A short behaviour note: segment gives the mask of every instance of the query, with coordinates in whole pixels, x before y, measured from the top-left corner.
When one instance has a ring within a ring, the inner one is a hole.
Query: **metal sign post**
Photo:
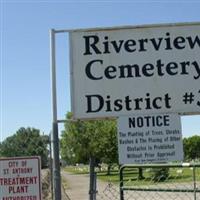
[[[51,29],[50,34],[50,44],[51,64],[51,77],[52,89],[52,108],[53,120],[52,124],[53,152],[53,166],[54,186],[54,193],[53,191],[54,196],[54,200],[61,200],[61,184],[60,169],[59,150],[58,128],[57,115],[57,104],[56,85],[56,64],[55,45],[55,33],[54,29]]]

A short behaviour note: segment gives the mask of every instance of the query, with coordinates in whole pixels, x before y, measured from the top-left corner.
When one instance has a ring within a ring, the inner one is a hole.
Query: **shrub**
[[[151,175],[152,179],[154,182],[158,182],[165,181],[169,176],[169,168],[153,168],[151,171]]]

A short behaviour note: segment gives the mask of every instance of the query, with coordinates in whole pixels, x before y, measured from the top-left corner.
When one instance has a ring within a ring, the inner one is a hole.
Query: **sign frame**
[[[69,51],[70,55],[70,79],[71,99],[71,109],[74,115],[73,116],[74,119],[81,119],[85,120],[90,119],[97,119],[113,117],[115,118],[122,115],[129,115],[135,111],[133,110],[134,111],[128,113],[124,113],[110,114],[106,115],[107,113],[101,114],[103,115],[97,115],[100,113],[96,113],[91,115],[85,114],[80,116],[80,115],[77,111],[77,103],[75,103],[76,99],[79,98],[76,95],[75,89],[77,84],[75,81],[75,75],[76,73],[74,67],[73,50],[74,52],[74,42],[71,36],[75,33],[84,32],[86,33],[91,32],[95,32],[100,31],[98,32],[109,31],[127,30],[129,29],[134,30],[138,30],[147,28],[159,28],[174,27],[195,26],[200,26],[200,22],[195,22],[193,23],[176,23],[156,24],[145,25],[133,26],[126,26],[98,28],[82,29],[70,30],[69,33],[69,39],[70,47]],[[162,110],[156,113],[165,113],[169,112],[170,113],[177,112],[183,115],[195,115],[200,113],[200,111],[195,111],[194,109],[191,111],[183,111],[179,109],[174,111],[174,107],[172,110],[166,111]],[[148,112],[148,114],[153,113],[155,113],[155,109],[154,111]],[[142,112],[140,113],[135,113],[138,114],[143,114]],[[200,103],[200,101],[196,100],[199,101],[196,103]],[[196,94],[196,95],[200,95],[200,94]],[[196,97],[199,98],[199,97],[200,96]]]

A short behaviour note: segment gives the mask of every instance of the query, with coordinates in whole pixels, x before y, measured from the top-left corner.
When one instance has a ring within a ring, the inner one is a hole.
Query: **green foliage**
[[[200,159],[200,136],[195,135],[195,136],[190,137],[188,138],[184,138],[183,141],[184,149],[185,159],[188,160],[193,160]]]
[[[100,162],[104,162],[109,164],[117,162],[117,140],[116,121],[112,120],[103,120],[79,121],[70,121],[72,118],[72,113],[68,113],[67,116],[68,121],[65,124],[65,129],[62,134],[61,139],[61,153],[62,159],[67,160],[68,164],[83,163],[88,163],[90,156],[94,157]]]
[[[153,168],[151,171],[152,180],[156,182],[158,182],[165,181],[169,176],[169,168]]]
[[[41,137],[40,132],[38,129],[30,128],[20,128],[14,135],[7,138],[1,143],[0,148],[0,156],[3,157],[11,157],[30,156],[40,156],[42,161],[42,167],[43,167],[47,166],[48,160],[48,151],[47,146],[49,142],[48,136],[42,135]]]

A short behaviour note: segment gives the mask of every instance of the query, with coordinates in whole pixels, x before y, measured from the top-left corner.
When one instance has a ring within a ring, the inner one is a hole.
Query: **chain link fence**
[[[200,165],[196,164],[173,164],[169,165],[165,164],[159,164],[157,165],[136,165],[122,166],[120,170],[120,187],[111,183],[108,183],[104,190],[98,190],[98,182],[97,185],[97,189],[98,191],[96,197],[97,200],[200,200]]]
[[[120,167],[120,180],[115,180],[118,176],[118,171],[116,168],[112,171],[111,176],[115,176],[114,180],[117,182],[104,182],[97,180],[96,189],[92,190],[94,193],[92,200],[200,200],[200,164],[160,164],[152,165],[128,165]],[[86,196],[80,200],[89,200],[89,176],[85,174],[79,176],[85,176],[85,179],[87,179],[86,188]],[[78,200],[70,195],[68,197],[66,194],[67,199]],[[104,170],[100,174],[104,176]],[[76,192],[79,192],[80,188],[77,188]],[[84,170],[82,166],[80,169]],[[89,171],[88,167],[86,171]],[[65,192],[68,194],[68,191]],[[75,177],[76,175],[72,176]]]
[[[51,179],[50,181],[50,171],[48,169],[44,169],[41,171],[41,175],[42,189],[42,199],[45,200],[52,200],[52,196],[51,192],[50,183]]]
[[[119,200],[120,193],[119,192],[119,187],[115,185],[112,183],[108,183],[104,190],[99,191],[97,187],[97,191],[96,200]]]

